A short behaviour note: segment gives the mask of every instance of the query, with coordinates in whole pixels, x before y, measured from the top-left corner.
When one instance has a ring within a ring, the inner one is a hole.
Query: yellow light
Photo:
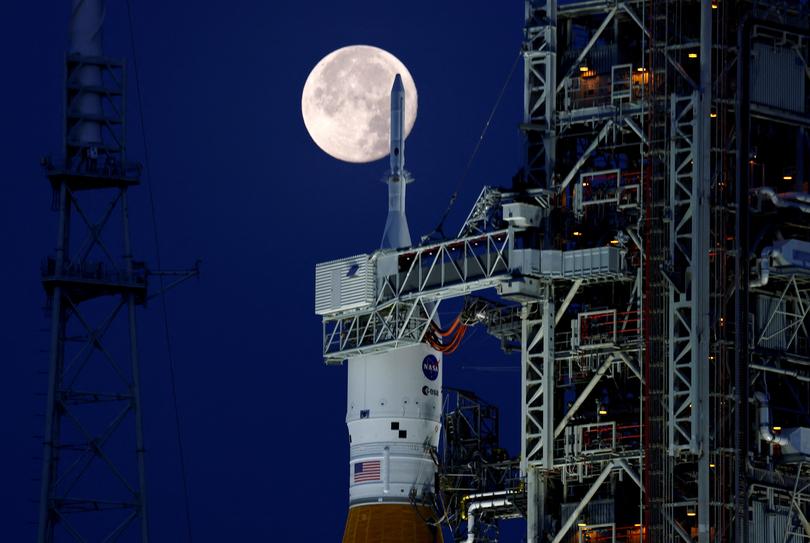
[[[586,66],[580,66],[579,69],[580,72],[584,73],[589,71],[589,68]]]
[[[634,527],[641,527],[641,524],[640,523],[636,523],[635,522]]]
[[[717,113],[713,112],[710,113],[710,118],[715,118],[717,117]]]
[[[782,427],[780,426],[774,426],[773,429],[775,431],[781,431],[782,429]]]
[[[618,245],[619,243],[619,241],[615,239],[614,239],[610,241],[610,244],[613,245]]]
[[[698,54],[693,52],[689,53],[688,54],[688,58],[693,59],[694,59],[698,58]]]
[[[644,67],[638,67],[637,70],[637,72],[645,72],[646,70],[646,68]]]
[[[714,468],[717,466],[713,463],[710,463],[709,466],[710,468]]]
[[[573,236],[577,237],[582,236],[582,232],[578,231],[574,231],[573,234]]]
[[[793,176],[791,175],[784,175],[783,178],[783,180],[792,180],[793,178]]]
[[[696,516],[696,512],[692,510],[688,510],[687,512],[687,516],[690,517],[694,517]]]
[[[607,415],[608,411],[604,409],[600,409],[598,413],[600,414],[598,415]]]
[[[718,9],[718,4],[713,2],[712,5],[712,9]]]
[[[577,524],[577,526],[582,528],[587,527],[587,523],[586,523],[583,521],[579,521]]]

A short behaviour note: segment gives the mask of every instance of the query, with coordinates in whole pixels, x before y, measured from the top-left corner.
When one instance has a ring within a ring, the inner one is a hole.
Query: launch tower
[[[525,518],[528,542],[810,542],[810,332],[810,201],[807,163],[810,98],[807,91],[810,15],[802,2],[526,0],[523,50],[525,166],[509,188],[484,187],[456,238],[414,247],[389,249],[349,259],[333,275],[317,275],[318,312],[323,318],[323,353],[327,364],[422,345],[450,351],[468,326],[482,325],[508,349],[521,352],[521,445],[519,458],[505,458],[483,423],[494,418],[492,409],[469,394],[456,399],[444,417],[443,462],[434,491],[457,541],[484,541],[484,529],[502,519]],[[444,300],[465,298],[457,326],[438,335],[433,318]],[[463,420],[480,422],[477,432],[461,429]],[[494,287],[497,300],[472,296]]]

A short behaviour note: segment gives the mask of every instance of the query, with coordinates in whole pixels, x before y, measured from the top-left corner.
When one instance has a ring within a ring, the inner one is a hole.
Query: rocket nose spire
[[[402,83],[402,79],[400,74],[396,74],[392,88],[392,93],[399,92],[403,92],[404,94],[404,87]]]
[[[391,91],[390,153],[391,176],[401,176],[404,168],[404,105],[405,93],[401,76],[397,74],[394,80]]]

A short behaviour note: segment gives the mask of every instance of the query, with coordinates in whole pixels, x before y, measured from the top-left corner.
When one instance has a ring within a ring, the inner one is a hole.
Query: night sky
[[[390,51],[408,66],[419,92],[419,114],[406,146],[407,168],[417,180],[408,187],[408,216],[414,240],[435,227],[463,171],[520,48],[524,2],[483,0],[333,1],[238,0],[231,2],[132,0],[148,145],[164,266],[184,267],[202,259],[202,276],[170,292],[168,306],[196,541],[340,541],[348,508],[348,437],[345,425],[346,369],[322,365],[320,319],[314,315],[314,264],[377,249],[386,217],[385,159],[369,164],[345,164],[324,154],[309,138],[300,114],[300,94],[308,73],[323,56],[342,46],[367,43]],[[53,250],[56,231],[50,188],[39,166],[41,156],[60,153],[62,133],[63,66],[70,1],[5,3],[0,43],[4,56],[2,95],[0,234],[4,250],[0,272],[4,291],[0,332],[2,440],[0,494],[1,541],[33,541],[36,521],[46,380],[48,336],[40,274],[40,261]],[[159,303],[152,303],[138,316],[152,541],[185,541],[181,483],[167,358]],[[500,354],[495,340],[476,330],[458,353],[445,358],[444,385],[472,389],[502,408],[502,443],[513,455],[519,452],[519,358]],[[517,67],[447,223],[449,233],[455,233],[484,184],[507,186],[524,158],[518,127],[522,113],[522,68]],[[130,191],[135,256],[156,266],[146,186]],[[131,58],[125,0],[108,0],[105,45],[107,55]],[[129,158],[144,158],[130,61]],[[519,541],[515,525],[504,541]]]

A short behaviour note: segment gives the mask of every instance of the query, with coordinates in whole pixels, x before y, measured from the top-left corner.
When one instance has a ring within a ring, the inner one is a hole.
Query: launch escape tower
[[[457,541],[494,541],[498,519],[526,518],[528,542],[810,542],[810,202],[808,168],[810,13],[802,2],[526,0],[523,52],[526,165],[509,188],[484,187],[455,239],[406,248],[387,249],[319,265],[316,274],[316,312],[323,317],[323,354],[327,364],[424,343],[445,354],[456,350],[467,327],[481,325],[509,351],[521,352],[521,448],[519,458],[507,458],[497,439],[497,410],[467,392],[450,392],[443,419],[442,451],[423,445],[440,463],[432,500]],[[441,304],[454,298],[465,300],[458,318],[444,329],[433,320]]]
[[[128,190],[139,185],[141,166],[126,159],[126,82],[124,62],[102,55],[104,0],[74,0],[70,22],[70,49],[66,57],[65,88],[64,156],[42,160],[45,172],[53,190],[53,208],[58,214],[55,252],[43,261],[42,280],[50,313],[50,354],[37,540],[41,543],[56,541],[148,541],[143,435],[135,309],[148,301],[147,277],[157,275],[177,275],[176,283],[196,274],[196,270],[172,272],[149,271],[143,262],[135,260],[131,248]]]

